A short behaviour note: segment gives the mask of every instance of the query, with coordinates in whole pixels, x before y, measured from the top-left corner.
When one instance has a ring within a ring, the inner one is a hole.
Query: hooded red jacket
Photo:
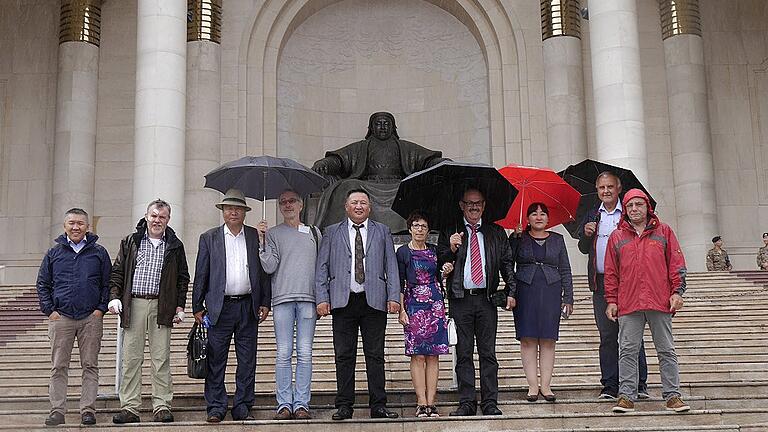
[[[621,221],[609,238],[606,249],[605,268],[605,299],[607,303],[614,303],[618,305],[618,316],[626,315],[641,310],[651,310],[669,313],[674,313],[670,308],[670,296],[675,293],[682,295],[686,288],[685,278],[687,271],[684,257],[677,239],[671,228],[660,221],[651,208],[647,195],[639,189],[631,189],[625,196],[622,202],[625,209],[629,200],[639,197],[645,200],[649,208],[648,223],[642,234],[638,236],[626,216]]]

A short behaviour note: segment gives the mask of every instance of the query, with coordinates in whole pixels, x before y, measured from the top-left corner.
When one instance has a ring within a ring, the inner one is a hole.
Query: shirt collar
[[[225,236],[228,235],[229,235],[235,238],[242,236],[244,237],[244,226],[243,226],[238,234],[239,235],[234,235],[225,223],[224,226],[224,230]]]
[[[481,219],[476,223],[478,231],[479,229],[482,225],[482,219]],[[463,218],[464,224],[466,226],[470,226],[473,225],[469,223],[466,218]]]
[[[164,232],[162,237],[160,239],[156,239],[154,240],[159,240],[164,242],[166,237],[166,233]],[[148,236],[148,232],[145,232],[144,237],[144,239],[151,240],[153,240]]]
[[[621,201],[617,201],[616,207],[615,207],[613,211],[609,212],[605,209],[604,203],[601,202],[599,209],[600,212],[604,212],[608,214],[613,214],[618,211],[619,213],[623,213],[623,209],[621,203]]]
[[[71,246],[84,246],[87,242],[87,233],[80,242],[76,244],[67,236],[66,236],[68,244]]]
[[[365,228],[367,231],[369,219],[368,218],[360,224],[357,224],[350,219],[348,217],[348,222],[349,230],[353,230],[354,229],[354,225],[362,225],[364,230]]]

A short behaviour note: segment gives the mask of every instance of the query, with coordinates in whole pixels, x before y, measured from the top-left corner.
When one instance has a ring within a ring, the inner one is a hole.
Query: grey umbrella
[[[248,197],[263,201],[270,199],[276,199],[285,189],[292,189],[302,196],[319,191],[328,183],[326,179],[305,166],[291,159],[268,156],[247,156],[240,159],[226,163],[205,175],[205,187],[214,189],[224,193],[231,188],[239,189]],[[266,209],[263,205],[262,218],[266,217]]]

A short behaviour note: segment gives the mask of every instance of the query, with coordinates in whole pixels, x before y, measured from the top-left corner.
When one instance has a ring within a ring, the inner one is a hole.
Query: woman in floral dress
[[[413,212],[406,221],[413,240],[397,249],[397,257],[401,286],[401,310],[398,321],[404,326],[405,340],[405,354],[410,356],[410,370],[417,398],[416,417],[435,417],[439,416],[435,403],[439,369],[439,355],[449,353],[446,315],[443,296],[439,285],[436,246],[425,242],[429,231],[429,224],[426,216],[419,212]],[[444,263],[442,272],[449,273],[454,267],[449,263]]]

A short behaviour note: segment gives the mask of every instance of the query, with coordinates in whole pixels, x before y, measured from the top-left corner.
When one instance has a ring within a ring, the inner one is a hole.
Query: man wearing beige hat
[[[230,189],[216,206],[222,213],[224,224],[211,229],[200,235],[193,292],[193,311],[196,323],[202,324],[206,315],[210,324],[208,331],[208,368],[204,392],[207,405],[207,422],[217,423],[223,420],[227,412],[227,395],[224,379],[230,345],[234,334],[237,361],[236,386],[231,413],[233,420],[254,420],[250,412],[255,400],[254,393],[258,324],[266,319],[271,301],[271,285],[269,277],[263,269],[259,257],[259,235],[256,229],[244,224],[246,212],[251,211],[241,190]]]

